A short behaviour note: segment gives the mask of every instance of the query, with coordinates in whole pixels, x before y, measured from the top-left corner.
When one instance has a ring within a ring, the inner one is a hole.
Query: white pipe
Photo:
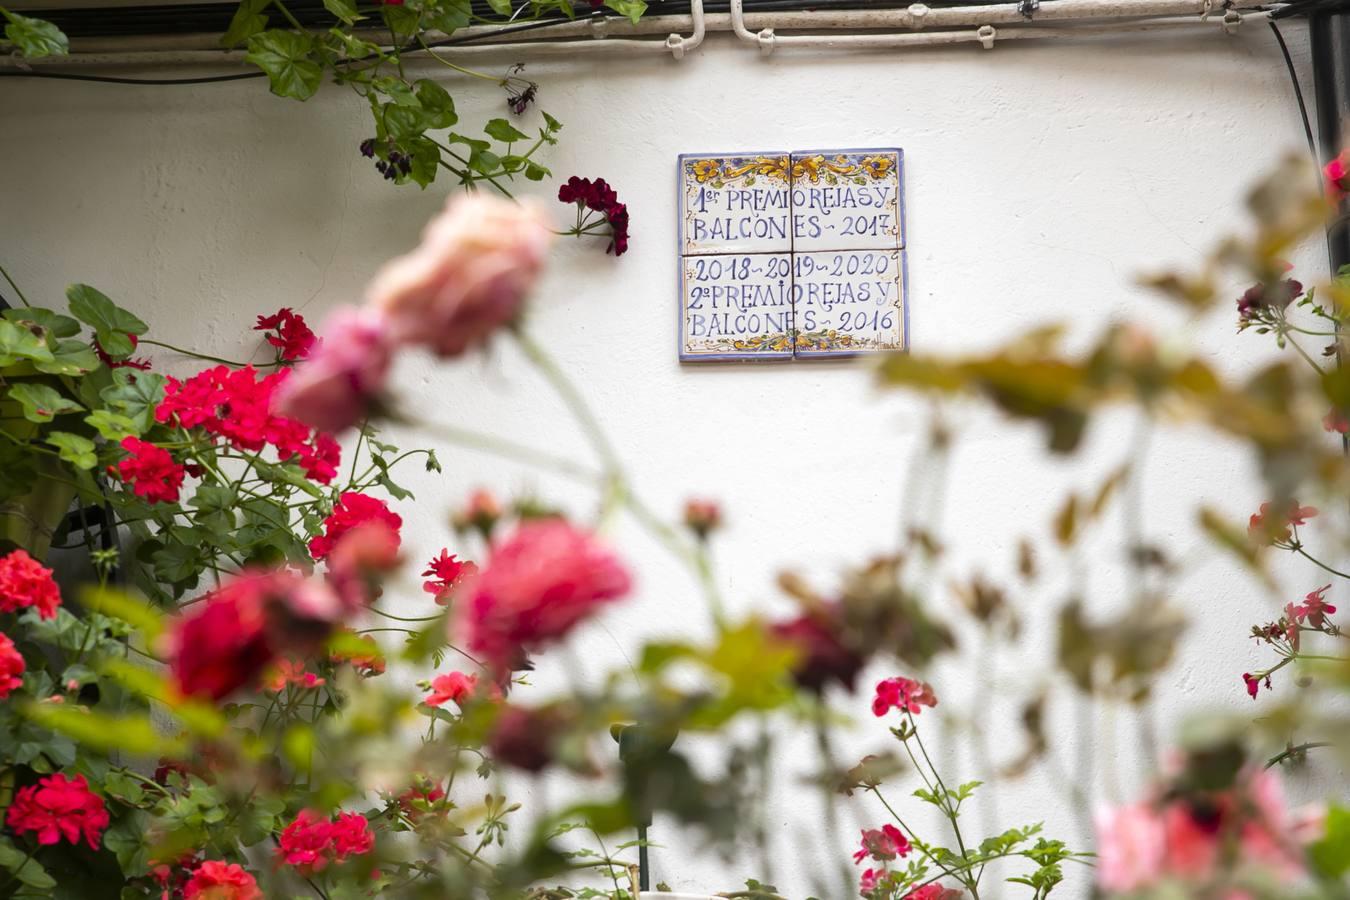
[[[931,9],[916,3],[903,10],[820,12],[744,13],[742,0],[730,0],[730,14],[704,15],[702,0],[691,0],[691,16],[656,16],[633,23],[608,19],[585,20],[522,33],[506,43],[483,42],[446,48],[448,54],[473,56],[511,54],[525,57],[569,55],[585,52],[669,52],[678,60],[702,44],[707,31],[732,31],[743,41],[769,50],[778,45],[842,48],[889,48],[978,42],[986,46],[1007,38],[1049,38],[1123,31],[1149,31],[1166,24],[1186,24],[1203,20],[1207,7],[1217,13],[1210,20],[1220,21],[1218,3],[1207,0],[1057,0],[1052,6],[1042,7],[1030,24],[1009,5]],[[132,65],[223,64],[242,62],[244,52],[219,49],[216,35],[146,36],[74,40],[71,55],[30,60],[0,55],[0,66]],[[934,31],[929,30],[895,34],[779,35],[775,28],[791,30],[912,28],[936,25],[981,25],[975,29]],[[1264,13],[1236,11],[1258,5],[1262,0],[1236,0],[1222,19],[1230,30],[1243,18],[1265,17]],[[1110,16],[1131,17],[1122,22],[1098,21],[1092,29],[1080,24],[1066,24],[1063,28],[1039,27],[1040,23],[1077,23]],[[611,30],[620,35],[668,34],[664,41],[610,36]],[[456,32],[456,36],[471,36],[496,29],[473,27]],[[1186,16],[1159,22],[1140,22],[1141,17]],[[673,32],[688,28],[688,38]],[[995,31],[991,23],[1006,24]]]

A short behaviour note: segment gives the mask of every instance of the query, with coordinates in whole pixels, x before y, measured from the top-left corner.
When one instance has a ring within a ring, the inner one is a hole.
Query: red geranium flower
[[[878,682],[872,709],[877,718],[883,716],[892,708],[914,715],[920,714],[922,706],[935,707],[937,700],[929,684],[907,678],[895,677]]]
[[[415,822],[422,814],[435,808],[446,796],[444,789],[438,784],[433,784],[420,777],[417,784],[395,798],[395,800],[404,816]]]
[[[326,819],[314,810],[305,809],[284,829],[278,840],[278,856],[287,864],[307,873],[319,872],[330,863],[341,863],[351,856],[365,854],[373,849],[374,839],[365,817],[357,813],[340,813],[336,820]]]
[[[1334,202],[1338,202],[1343,199],[1350,187],[1350,152],[1345,152],[1326,164],[1323,170],[1328,196]]]
[[[35,607],[40,618],[47,619],[54,618],[61,599],[59,589],[52,577],[54,571],[44,567],[20,548],[0,559],[0,612],[15,612],[24,607]]]
[[[884,862],[907,856],[911,850],[910,843],[899,829],[890,824],[885,824],[879,829],[862,830],[861,848],[852,855],[856,863],[860,863],[866,858],[870,857],[875,860]]]
[[[306,323],[303,317],[287,307],[283,307],[271,316],[258,316],[254,330],[266,332],[275,331],[275,334],[266,334],[266,341],[278,350],[280,360],[293,361],[306,358],[315,344],[316,336]]]
[[[394,538],[393,545],[396,549],[399,544],[398,532],[402,524],[401,517],[389,510],[384,501],[359,492],[344,492],[332,511],[323,523],[324,533],[309,541],[309,549],[314,559],[322,560],[334,549],[339,538],[348,531],[365,522],[373,520],[383,521],[392,529]]]
[[[1295,617],[1300,621],[1307,620],[1312,627],[1320,629],[1325,623],[1327,615],[1337,612],[1337,607],[1326,603],[1323,595],[1332,586],[1329,584],[1307,594],[1303,603],[1294,608]]]
[[[8,636],[0,631],[0,699],[3,699],[22,686],[22,675],[26,668],[25,660],[18,652],[13,642]]]
[[[119,360],[114,359],[95,338],[93,344],[95,352],[100,361],[110,368],[129,368],[144,371],[151,369],[151,364],[148,360],[127,358]],[[138,336],[127,334],[134,351],[138,343]]]
[[[240,865],[213,860],[206,860],[196,869],[184,887],[183,894],[185,900],[263,900],[263,896],[253,876]]]
[[[431,682],[431,692],[422,701],[429,706],[440,707],[451,700],[462,708],[468,699],[473,697],[479,690],[479,678],[475,675],[457,671],[437,676]],[[501,690],[493,683],[487,691],[488,696],[493,699],[501,699]]]
[[[184,467],[174,462],[172,455],[161,447],[132,436],[127,436],[121,442],[121,447],[130,454],[119,462],[116,471],[120,478],[132,486],[133,493],[151,503],[177,502],[186,473]]]
[[[423,583],[423,590],[435,596],[435,602],[441,605],[445,605],[449,602],[451,591],[478,573],[477,567],[473,562],[457,560],[455,554],[449,554],[447,549],[443,548],[437,557],[431,559],[422,575],[431,579]]]
[[[42,779],[36,784],[22,788],[17,792],[7,814],[7,823],[15,833],[34,832],[39,845],[52,845],[64,840],[75,845],[83,838],[91,849],[98,850],[102,833],[110,820],[102,799],[90,790],[83,775],[71,777],[58,773]]]
[[[164,397],[155,410],[156,420],[162,424],[175,424],[187,429],[198,428],[227,441],[237,449],[258,452],[271,444],[282,462],[294,459],[310,479],[326,484],[335,477],[340,456],[340,447],[331,436],[294,419],[272,412],[278,390],[292,376],[289,368],[263,376],[250,366],[235,370],[222,365],[204,370],[184,381],[168,377]]]
[[[588,533],[559,518],[523,523],[512,536],[493,547],[487,565],[476,580],[467,602],[458,604],[462,611],[460,622],[470,647],[498,667],[506,667],[517,661],[524,651],[561,638],[600,606],[623,596],[630,589],[631,579],[623,564]]]
[[[1248,535],[1256,542],[1263,544],[1288,542],[1292,536],[1289,526],[1299,527],[1305,525],[1307,520],[1316,516],[1319,511],[1313,507],[1302,507],[1295,501],[1291,501],[1288,507],[1282,510],[1272,511],[1272,504],[1268,502],[1262,503],[1258,513],[1249,517]]]

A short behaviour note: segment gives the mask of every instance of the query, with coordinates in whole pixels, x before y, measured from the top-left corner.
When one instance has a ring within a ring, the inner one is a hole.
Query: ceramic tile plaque
[[[907,278],[904,225],[903,152],[898,148],[684,154],[678,160],[679,217],[679,354],[681,361],[762,361],[838,357],[907,348]]]

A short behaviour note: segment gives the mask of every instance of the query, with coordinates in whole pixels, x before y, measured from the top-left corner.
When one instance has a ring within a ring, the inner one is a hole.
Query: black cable
[[[1269,19],[1268,23],[1276,39],[1284,59],[1292,84],[1301,117],[1310,154],[1315,164],[1320,162],[1306,105],[1297,74],[1289,50],[1281,32],[1275,21]]]

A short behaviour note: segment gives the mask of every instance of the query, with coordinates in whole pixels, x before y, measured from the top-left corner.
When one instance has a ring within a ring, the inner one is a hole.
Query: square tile
[[[797,251],[904,248],[903,202],[903,151],[898,148],[797,151],[791,155],[792,248]]]
[[[771,254],[690,255],[680,259],[680,359],[685,362],[708,361],[792,359],[793,322],[791,256],[785,253]]]
[[[679,157],[680,222],[679,251],[681,255],[708,254],[790,252],[792,245],[790,231],[789,159],[788,152],[768,151],[762,153],[721,155],[705,154],[684,154]]]
[[[907,345],[907,279],[905,251],[896,249],[794,252],[792,293],[796,330],[794,344],[796,358],[849,356],[872,351],[905,349]]]

